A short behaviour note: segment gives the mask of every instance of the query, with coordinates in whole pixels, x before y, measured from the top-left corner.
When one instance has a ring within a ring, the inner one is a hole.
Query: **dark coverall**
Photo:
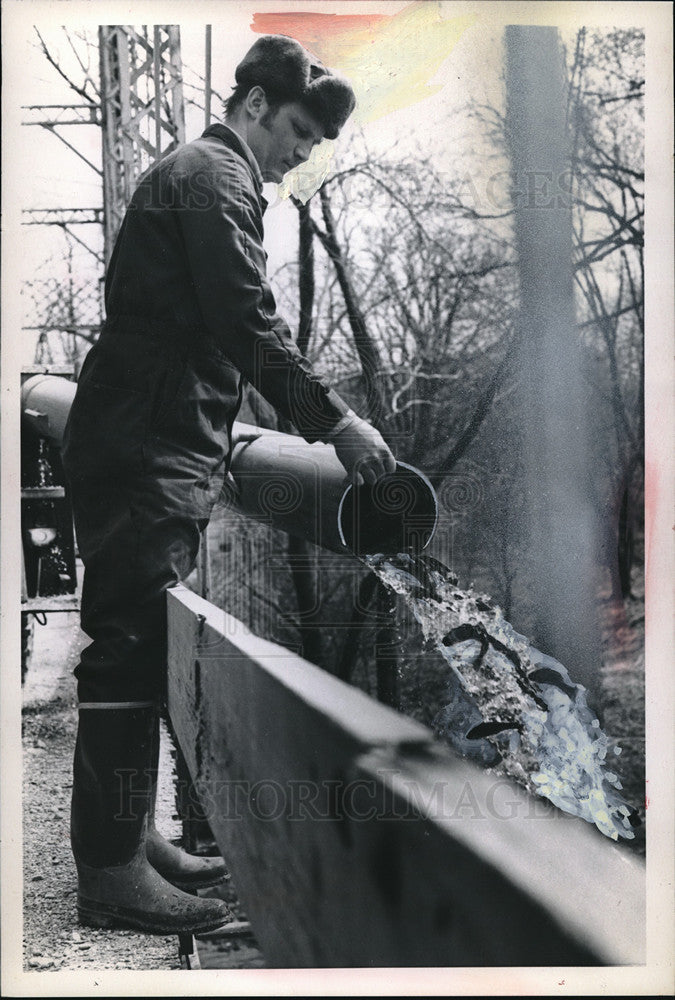
[[[242,379],[246,378],[311,442],[326,436],[348,412],[348,407],[300,354],[277,310],[266,276],[262,218],[265,207],[260,171],[249,149],[233,130],[218,123],[209,127],[200,138],[171,153],[144,175],[132,199],[119,234],[106,278],[106,322],[99,340],[85,359],[65,436],[64,463],[71,482],[76,530],[85,570],[82,600],[82,628],[94,640],[84,651],[76,671],[80,702],[129,702],[162,699],[166,672],[166,589],[184,579],[194,566],[202,530],[206,525],[229,463],[231,428],[241,401]]]

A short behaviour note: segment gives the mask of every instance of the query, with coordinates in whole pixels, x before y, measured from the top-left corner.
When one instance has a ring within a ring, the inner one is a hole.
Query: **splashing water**
[[[449,569],[431,557],[401,553],[395,556],[368,555],[361,558],[389,589],[402,596],[422,628],[426,643],[439,649],[469,700],[460,711],[457,705],[447,705],[436,720],[449,733],[459,722],[472,727],[461,736],[492,749],[492,755],[483,753],[483,763],[492,764],[500,759],[503,770],[533,793],[544,796],[561,809],[595,824],[610,839],[633,839],[639,822],[636,812],[620,797],[621,781],[606,765],[608,739],[588,706],[584,687],[573,682],[563,665],[530,646],[525,637],[515,631],[491,599],[472,590],[461,590]]]

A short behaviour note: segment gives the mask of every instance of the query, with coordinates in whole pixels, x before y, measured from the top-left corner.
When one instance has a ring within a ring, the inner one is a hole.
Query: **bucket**
[[[345,547],[359,556],[378,553],[391,555],[402,552],[418,552],[427,547],[434,534],[438,519],[438,505],[434,489],[426,476],[414,467],[398,461],[395,471],[379,480],[374,486],[365,484],[355,488],[350,484],[343,494],[338,510],[338,527],[341,541]]]

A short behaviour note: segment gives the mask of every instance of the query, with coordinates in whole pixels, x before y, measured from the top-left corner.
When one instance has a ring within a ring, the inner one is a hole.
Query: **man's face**
[[[313,147],[324,138],[324,129],[318,120],[299,102],[287,102],[271,110],[264,100],[259,116],[249,128],[248,143],[255,156],[265,181],[280,182],[285,173],[307,160]]]

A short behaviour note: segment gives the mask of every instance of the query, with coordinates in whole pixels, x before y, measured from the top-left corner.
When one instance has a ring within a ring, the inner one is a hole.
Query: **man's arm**
[[[180,225],[192,278],[204,321],[221,348],[261,394],[292,422],[308,441],[330,440],[348,473],[358,482],[360,476],[370,483],[395,468],[395,460],[378,431],[354,414],[298,349],[286,324],[277,313],[275,301],[266,276],[266,256],[262,243],[261,211],[248,169],[235,156],[224,149],[200,176],[200,191],[208,190],[208,197],[183,206],[180,211]]]
[[[348,412],[348,407],[299,351],[286,324],[277,313],[274,297],[266,276],[266,257],[262,244],[261,215],[257,195],[247,167],[225,148],[211,159],[204,158],[209,170],[200,172],[199,192],[209,191],[207,197],[189,199],[180,209],[180,227],[193,284],[205,324],[220,347],[246,377],[309,441],[322,440]]]

